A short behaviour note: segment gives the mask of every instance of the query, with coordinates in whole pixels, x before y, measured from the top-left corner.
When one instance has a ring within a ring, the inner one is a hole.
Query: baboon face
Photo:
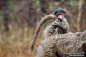
[[[60,20],[62,20],[64,16],[62,12],[60,12],[56,14],[57,18]]]
[[[62,20],[64,17],[64,15],[67,15],[67,11],[62,9],[57,9],[54,11],[54,15],[56,15],[59,20]]]

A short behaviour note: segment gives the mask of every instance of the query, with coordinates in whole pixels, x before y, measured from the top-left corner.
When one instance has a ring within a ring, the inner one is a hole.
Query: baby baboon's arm
[[[51,32],[49,33],[55,34],[59,33],[57,34],[63,34],[68,32],[69,28],[69,24],[65,18],[61,21],[56,21],[56,20],[53,22],[49,31]],[[54,30],[57,28],[57,31]]]

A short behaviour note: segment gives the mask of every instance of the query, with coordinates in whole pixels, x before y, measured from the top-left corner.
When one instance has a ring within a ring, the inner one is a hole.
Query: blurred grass
[[[35,29],[36,28],[33,28],[29,27],[29,28],[26,26],[25,25],[22,29],[21,27],[19,28],[14,28],[13,26],[9,25],[9,34],[8,32],[4,32],[4,28],[3,24],[1,24],[0,35],[0,57],[34,57],[36,54],[36,50],[38,46],[39,44],[40,46],[40,42],[38,41],[42,40],[42,35],[43,29],[41,29],[41,32],[40,32],[38,37],[36,43],[34,51],[30,54],[29,53],[29,49],[31,40],[32,40]]]

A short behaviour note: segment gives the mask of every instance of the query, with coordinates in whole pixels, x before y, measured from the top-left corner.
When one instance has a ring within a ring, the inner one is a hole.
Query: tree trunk
[[[83,0],[79,0],[78,11],[77,23],[77,31],[80,32],[81,31],[80,24],[81,19],[82,9]]]

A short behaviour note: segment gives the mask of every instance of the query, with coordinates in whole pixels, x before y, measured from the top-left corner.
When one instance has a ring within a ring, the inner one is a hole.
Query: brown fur
[[[63,56],[69,56],[69,54],[74,54],[77,53],[77,55],[82,47],[83,44],[86,43],[86,31],[83,32],[77,32],[77,33],[67,33],[67,34],[54,35],[54,36],[49,33],[48,33],[48,30],[50,28],[50,26],[47,27],[47,28],[45,29],[45,32],[44,31],[45,39],[43,41],[41,41],[41,45],[39,46],[40,49],[38,49],[38,52],[36,57],[55,57],[56,56],[56,51],[60,50],[63,55]],[[83,54],[83,51],[79,53],[82,53]],[[42,49],[42,50],[41,50]],[[42,52],[42,53],[41,52]],[[40,53],[41,53],[41,54]]]

